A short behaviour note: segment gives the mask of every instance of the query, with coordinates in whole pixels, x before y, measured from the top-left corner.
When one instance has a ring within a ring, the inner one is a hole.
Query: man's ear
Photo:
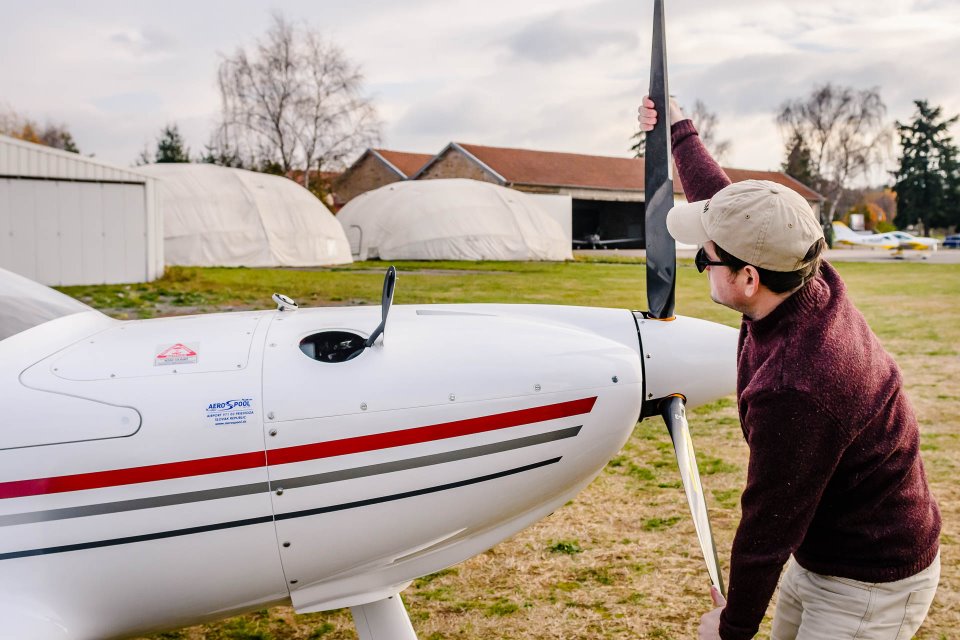
[[[744,280],[744,294],[749,297],[752,297],[759,292],[760,284],[759,272],[751,265],[747,265],[741,270]]]

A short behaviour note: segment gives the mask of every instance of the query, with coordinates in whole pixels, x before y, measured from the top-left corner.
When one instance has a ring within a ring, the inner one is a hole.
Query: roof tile
[[[416,153],[404,152],[382,149],[373,149],[379,154],[403,173],[406,177],[410,177],[434,157],[433,155]]]
[[[510,184],[574,187],[628,191],[639,191],[644,189],[644,172],[645,166],[643,158],[624,158],[487,146],[463,143],[456,143],[462,148],[500,175]],[[749,179],[769,180],[790,187],[809,200],[820,200],[821,196],[795,179],[781,172],[723,168],[734,183]],[[674,191],[678,194],[684,193],[676,174],[674,180]]]

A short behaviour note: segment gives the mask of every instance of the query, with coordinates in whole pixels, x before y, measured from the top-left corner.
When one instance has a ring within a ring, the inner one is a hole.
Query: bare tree
[[[310,187],[310,172],[342,165],[346,158],[379,141],[380,125],[373,106],[362,94],[363,79],[358,67],[349,62],[341,49],[306,27],[296,27],[279,14],[275,14],[272,25],[263,38],[256,41],[249,51],[242,47],[222,62],[217,73],[222,102],[222,119],[210,144],[211,157],[239,158],[248,166],[283,174],[299,169],[304,172],[305,186]]]
[[[877,88],[860,90],[829,84],[815,87],[808,97],[788,101],[782,105],[776,119],[786,140],[802,140],[809,150],[814,179],[813,187],[829,200],[828,214],[822,222],[828,223],[834,219],[843,195],[857,178],[868,177],[873,169],[888,157],[892,138],[892,129],[883,121],[887,111]]]
[[[717,128],[718,118],[715,112],[710,111],[705,103],[698,98],[694,104],[693,108],[689,113],[689,117],[695,125],[702,142],[717,162],[723,164],[731,150],[732,144],[730,140],[717,140]]]

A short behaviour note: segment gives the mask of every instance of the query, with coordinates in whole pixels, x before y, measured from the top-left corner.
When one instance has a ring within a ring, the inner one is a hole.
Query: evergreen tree
[[[233,149],[222,147],[211,142],[205,146],[205,150],[200,160],[203,163],[235,168],[246,168],[237,151]]]
[[[894,188],[897,195],[897,212],[896,223],[902,228],[916,223],[928,236],[931,227],[946,227],[960,225],[960,162],[957,148],[948,132],[949,127],[960,119],[960,114],[948,119],[943,117],[941,107],[932,107],[924,100],[915,100],[917,110],[913,121],[905,124],[897,122],[896,126],[900,136],[902,152],[899,168],[894,174],[896,181]]]
[[[787,147],[787,157],[781,166],[783,172],[807,186],[812,188],[817,181],[810,150],[799,132],[794,132],[791,140]]]
[[[176,124],[165,126],[159,138],[155,158],[155,163],[190,163],[189,149],[185,148],[183,139]]]
[[[634,153],[633,158],[643,158],[645,155],[646,132],[639,130],[630,137],[635,142],[629,149]]]

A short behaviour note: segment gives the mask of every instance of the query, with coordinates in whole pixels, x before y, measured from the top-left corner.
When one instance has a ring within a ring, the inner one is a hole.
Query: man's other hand
[[[720,640],[719,629],[720,616],[726,603],[724,598],[715,586],[711,586],[710,593],[715,609],[702,616],[698,632],[698,636],[699,640]]]

